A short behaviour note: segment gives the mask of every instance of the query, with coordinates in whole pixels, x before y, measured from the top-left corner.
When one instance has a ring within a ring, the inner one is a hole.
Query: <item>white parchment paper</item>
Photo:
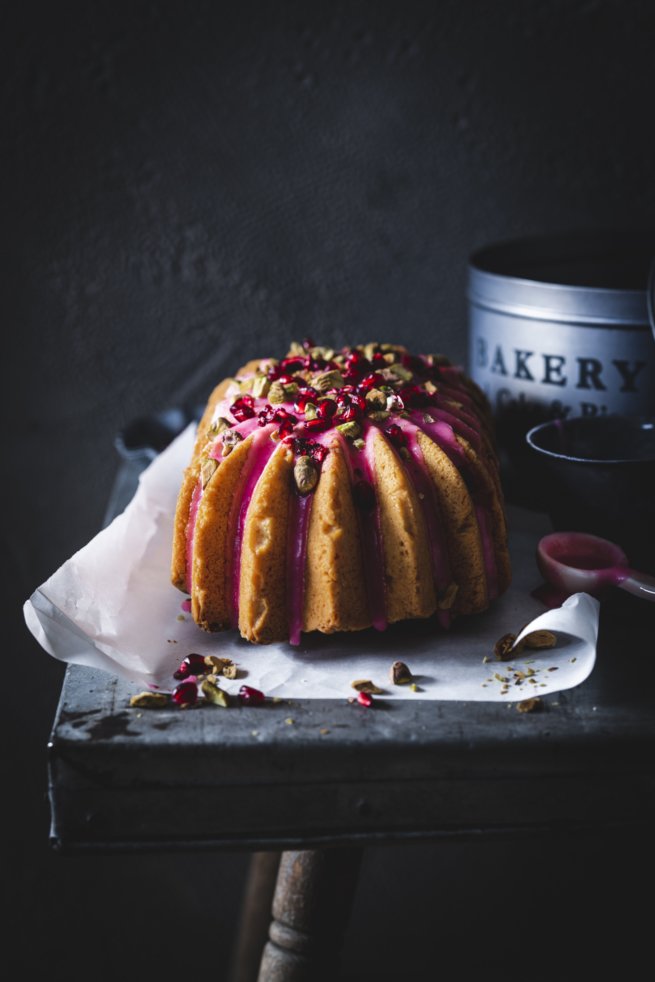
[[[170,584],[169,575],[174,511],[182,473],[191,456],[195,429],[191,425],[141,475],[138,491],[125,511],[41,585],[24,605],[25,622],[46,652],[65,661],[96,667],[142,684],[169,689],[175,684],[171,674],[189,652],[227,656],[239,664],[240,678],[221,685],[234,693],[244,681],[269,695],[287,698],[342,698],[352,695],[351,681],[370,678],[392,698],[510,701],[570,688],[581,683],[594,669],[599,603],[587,594],[574,594],[560,608],[548,611],[529,592],[541,582],[534,559],[537,540],[550,529],[545,519],[523,510],[511,509],[508,516],[514,585],[484,614],[457,620],[449,631],[443,631],[431,621],[396,624],[384,632],[369,631],[329,636],[305,635],[297,649],[286,643],[255,647],[233,633],[206,634],[182,610],[183,595]],[[557,632],[559,644],[552,650],[524,651],[508,664],[493,659],[493,643],[506,632],[522,635],[538,628]],[[388,668],[396,658],[408,663],[418,689],[388,684]]]

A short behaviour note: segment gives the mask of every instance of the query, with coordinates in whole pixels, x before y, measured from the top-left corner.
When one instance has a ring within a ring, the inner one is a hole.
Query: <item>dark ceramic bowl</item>
[[[533,460],[533,476],[540,489],[540,503],[549,515],[556,530],[588,532],[612,540],[623,548],[633,566],[652,572],[655,566],[655,417],[607,415],[556,420],[537,425],[527,433],[526,439]]]

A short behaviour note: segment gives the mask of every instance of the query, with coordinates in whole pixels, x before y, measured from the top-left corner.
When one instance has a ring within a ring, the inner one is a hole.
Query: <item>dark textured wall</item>
[[[5,3],[0,14],[1,133],[0,294],[3,334],[2,422],[5,457],[1,535],[7,652],[19,696],[6,700],[3,714],[15,751],[3,756],[10,889],[29,952],[60,969],[66,961],[66,926],[75,923],[94,945],[127,935],[143,903],[168,925],[174,911],[164,899],[180,886],[179,867],[158,861],[65,863],[47,854],[44,749],[62,672],[26,634],[19,610],[25,596],[98,529],[116,463],[111,440],[118,429],[137,414],[204,397],[216,378],[252,356],[278,353],[291,338],[310,334],[320,341],[401,340],[463,360],[466,353],[465,265],[471,249],[499,238],[579,227],[640,224],[655,220],[654,158],[648,113],[655,92],[652,3],[584,0],[303,3],[233,3],[33,4]],[[196,861],[177,902],[193,912],[225,901],[227,885],[240,883],[241,858],[225,859],[222,895],[204,863]],[[455,912],[467,901],[458,886],[461,869],[446,870]],[[118,920],[108,918],[109,901],[122,889],[129,897]],[[108,976],[124,963],[118,952],[103,959]],[[30,944],[35,913],[42,944]],[[483,861],[483,890],[494,878]]]

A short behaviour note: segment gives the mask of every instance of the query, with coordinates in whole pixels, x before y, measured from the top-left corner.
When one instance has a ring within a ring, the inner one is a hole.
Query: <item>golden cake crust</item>
[[[444,625],[452,615],[480,613],[507,588],[511,577],[502,494],[492,439],[491,416],[481,391],[440,356],[411,357],[402,346],[370,344],[337,352],[294,345],[286,360],[254,360],[214,388],[199,424],[192,458],[183,475],[175,516],[171,571],[172,583],[190,595],[192,615],[201,628],[212,631],[237,627],[243,637],[257,644],[299,638],[300,631],[346,632],[436,614]]]

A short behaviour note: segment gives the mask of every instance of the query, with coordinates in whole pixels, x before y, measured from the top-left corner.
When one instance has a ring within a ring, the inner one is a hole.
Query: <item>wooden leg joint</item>
[[[272,909],[273,917],[261,963],[258,982],[320,982],[337,977],[342,939],[349,917],[361,859],[361,849],[331,849],[284,853],[281,858]]]

